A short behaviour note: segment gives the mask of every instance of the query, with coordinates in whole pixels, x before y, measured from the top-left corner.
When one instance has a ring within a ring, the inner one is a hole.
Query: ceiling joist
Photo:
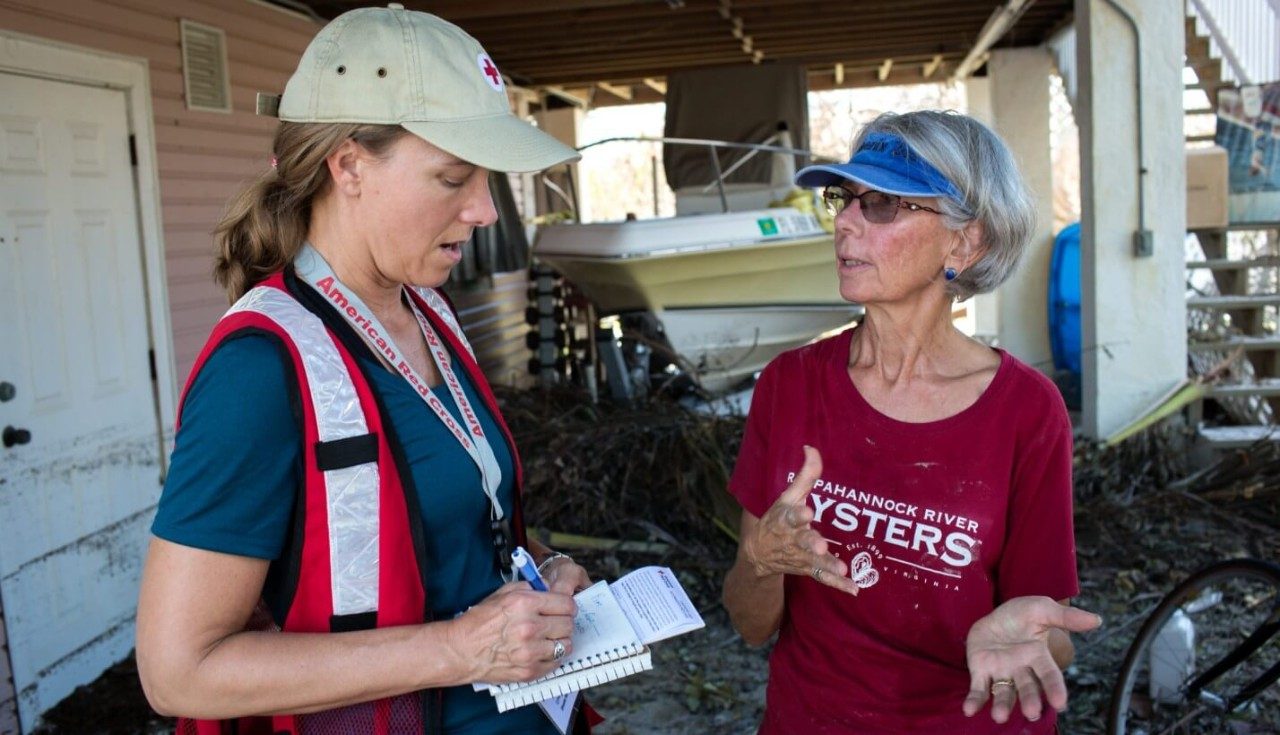
[[[572,104],[578,104],[585,93],[593,104],[626,104],[662,99],[667,74],[699,67],[779,62],[799,63],[807,66],[813,88],[935,81],[947,78],[972,49],[994,11],[1006,0],[857,0],[853,11],[848,3],[823,3],[812,0],[400,0],[407,8],[432,12],[463,27],[477,39],[514,84],[560,96],[567,85],[575,88]],[[1070,20],[1075,0],[1037,0],[1025,4],[1015,23],[995,42],[994,47],[1039,45]],[[369,4],[368,0],[299,0],[329,19],[347,10]]]

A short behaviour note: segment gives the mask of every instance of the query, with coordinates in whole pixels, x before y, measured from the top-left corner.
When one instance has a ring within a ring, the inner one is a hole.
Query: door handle
[[[23,445],[29,443],[31,439],[31,434],[29,430],[6,426],[3,430],[2,437],[2,441],[5,448],[9,448],[18,445]]]

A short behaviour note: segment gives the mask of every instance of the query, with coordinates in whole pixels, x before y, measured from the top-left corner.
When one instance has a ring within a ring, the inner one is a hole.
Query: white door
[[[150,518],[159,493],[159,444],[156,407],[148,358],[149,340],[136,199],[130,160],[125,93],[119,91],[0,73],[0,400],[0,424],[6,439],[0,450],[0,590],[23,730],[31,730],[39,714],[125,656],[132,646],[137,587]]]

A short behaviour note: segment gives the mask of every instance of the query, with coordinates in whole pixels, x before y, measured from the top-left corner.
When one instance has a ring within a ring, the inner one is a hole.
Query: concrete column
[[[1047,315],[1047,295],[1052,250],[1053,188],[1050,136],[1049,76],[1053,69],[1052,58],[1045,48],[1033,47],[994,50],[987,63],[993,128],[1007,143],[1033,196],[1037,225],[1020,265],[1008,281],[999,288],[998,319],[998,343],[1017,358],[1047,373],[1053,372]]]
[[[970,300],[968,317],[961,328],[969,332],[975,337],[989,343],[998,343],[1000,339],[1000,289],[995,292],[977,295]],[[991,80],[987,77],[969,77],[965,82],[967,113],[987,125],[994,128],[994,119],[991,94]]]
[[[1083,383],[1082,429],[1091,436],[1104,437],[1127,424],[1186,376],[1186,311],[1184,290],[1185,158],[1182,125],[1182,73],[1184,46],[1182,3],[1117,0],[1135,20],[1140,34],[1140,50],[1127,21],[1106,0],[1075,0],[1079,78],[1077,106],[1081,134]],[[1145,222],[1138,222],[1139,169],[1135,50],[1140,51],[1144,162]],[[1152,253],[1146,257],[1135,254],[1135,235],[1143,228],[1152,232]]]

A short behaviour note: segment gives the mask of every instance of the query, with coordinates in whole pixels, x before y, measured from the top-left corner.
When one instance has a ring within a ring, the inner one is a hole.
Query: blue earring
[[[958,275],[956,269],[950,267],[944,268],[944,276],[945,280],[949,282],[955,280]]]

